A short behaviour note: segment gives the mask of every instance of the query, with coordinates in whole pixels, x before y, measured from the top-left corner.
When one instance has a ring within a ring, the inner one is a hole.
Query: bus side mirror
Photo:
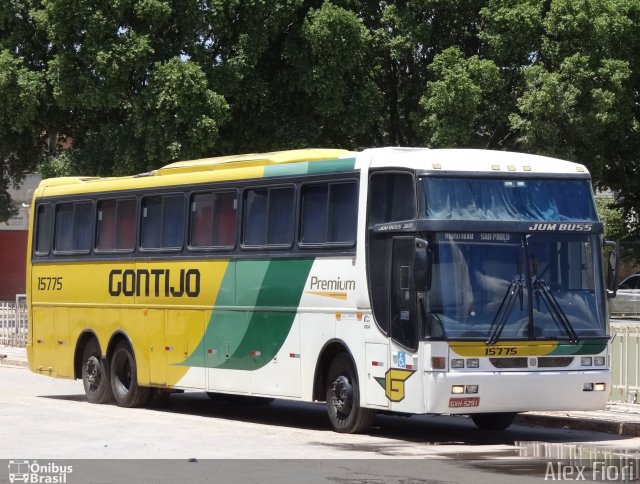
[[[604,241],[604,247],[612,249],[608,252],[607,263],[606,285],[607,293],[607,298],[615,298],[617,291],[618,256],[617,258],[618,250],[618,244],[614,241]]]
[[[431,282],[431,258],[429,257],[428,242],[422,239],[416,238],[415,241],[415,250],[413,262],[413,277],[414,287],[417,292],[427,292],[430,290]]]

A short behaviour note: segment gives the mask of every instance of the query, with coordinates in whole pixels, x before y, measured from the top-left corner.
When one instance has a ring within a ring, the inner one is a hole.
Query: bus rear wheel
[[[482,430],[487,430],[498,431],[507,429],[513,422],[516,415],[516,413],[486,413],[484,414],[471,414],[470,416],[475,425]]]
[[[327,376],[326,402],[329,418],[334,429],[341,433],[357,433],[366,431],[373,424],[376,414],[375,410],[360,407],[360,397],[356,373],[348,357],[344,354],[340,354],[335,357],[330,366]]]
[[[150,388],[138,385],[137,378],[137,367],[135,358],[129,346],[126,342],[122,341],[117,344],[111,359],[111,387],[115,401],[119,406],[131,408],[144,406],[150,398]]]
[[[95,339],[91,339],[84,347],[81,371],[84,389],[89,403],[98,404],[110,403],[113,399],[109,378],[110,378],[109,364],[107,360],[102,358],[101,352],[98,344]]]

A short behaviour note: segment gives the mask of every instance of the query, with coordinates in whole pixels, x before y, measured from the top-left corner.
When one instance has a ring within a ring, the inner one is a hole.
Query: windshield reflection
[[[442,233],[431,236],[430,244],[433,260],[431,289],[425,299],[425,337],[432,337],[483,339],[491,343],[501,339],[559,339],[575,341],[581,338],[605,335],[603,304],[596,289],[599,279],[594,266],[594,252],[597,242],[596,236],[576,234],[562,235],[502,233]]]

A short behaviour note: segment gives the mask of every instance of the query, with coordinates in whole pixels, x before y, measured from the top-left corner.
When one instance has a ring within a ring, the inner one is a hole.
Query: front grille
[[[544,368],[557,367],[567,367],[573,362],[574,358],[565,356],[557,357],[538,357],[538,367]]]
[[[495,368],[505,369],[506,368],[528,368],[528,359],[525,357],[514,357],[510,358],[488,358]]]

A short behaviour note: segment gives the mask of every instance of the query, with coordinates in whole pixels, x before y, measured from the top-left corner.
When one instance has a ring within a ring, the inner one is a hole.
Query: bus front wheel
[[[344,354],[338,354],[331,363],[327,376],[326,402],[329,418],[333,427],[337,432],[346,433],[357,433],[366,431],[373,423],[376,414],[375,410],[360,407],[360,398],[358,384],[355,371],[348,357]]]
[[[109,378],[109,364],[107,360],[102,358],[101,352],[98,344],[95,339],[91,339],[86,345],[83,352],[82,368],[81,370],[84,389],[89,403],[100,404],[110,403],[113,399]]]
[[[150,388],[138,385],[137,378],[137,367],[135,358],[129,346],[126,342],[122,341],[116,346],[111,359],[111,386],[116,403],[120,406],[125,407],[140,407],[145,405],[149,399],[150,393]]]
[[[490,430],[494,431],[505,430],[513,423],[516,413],[487,413],[483,414],[471,414],[470,416],[475,425],[482,430]]]

